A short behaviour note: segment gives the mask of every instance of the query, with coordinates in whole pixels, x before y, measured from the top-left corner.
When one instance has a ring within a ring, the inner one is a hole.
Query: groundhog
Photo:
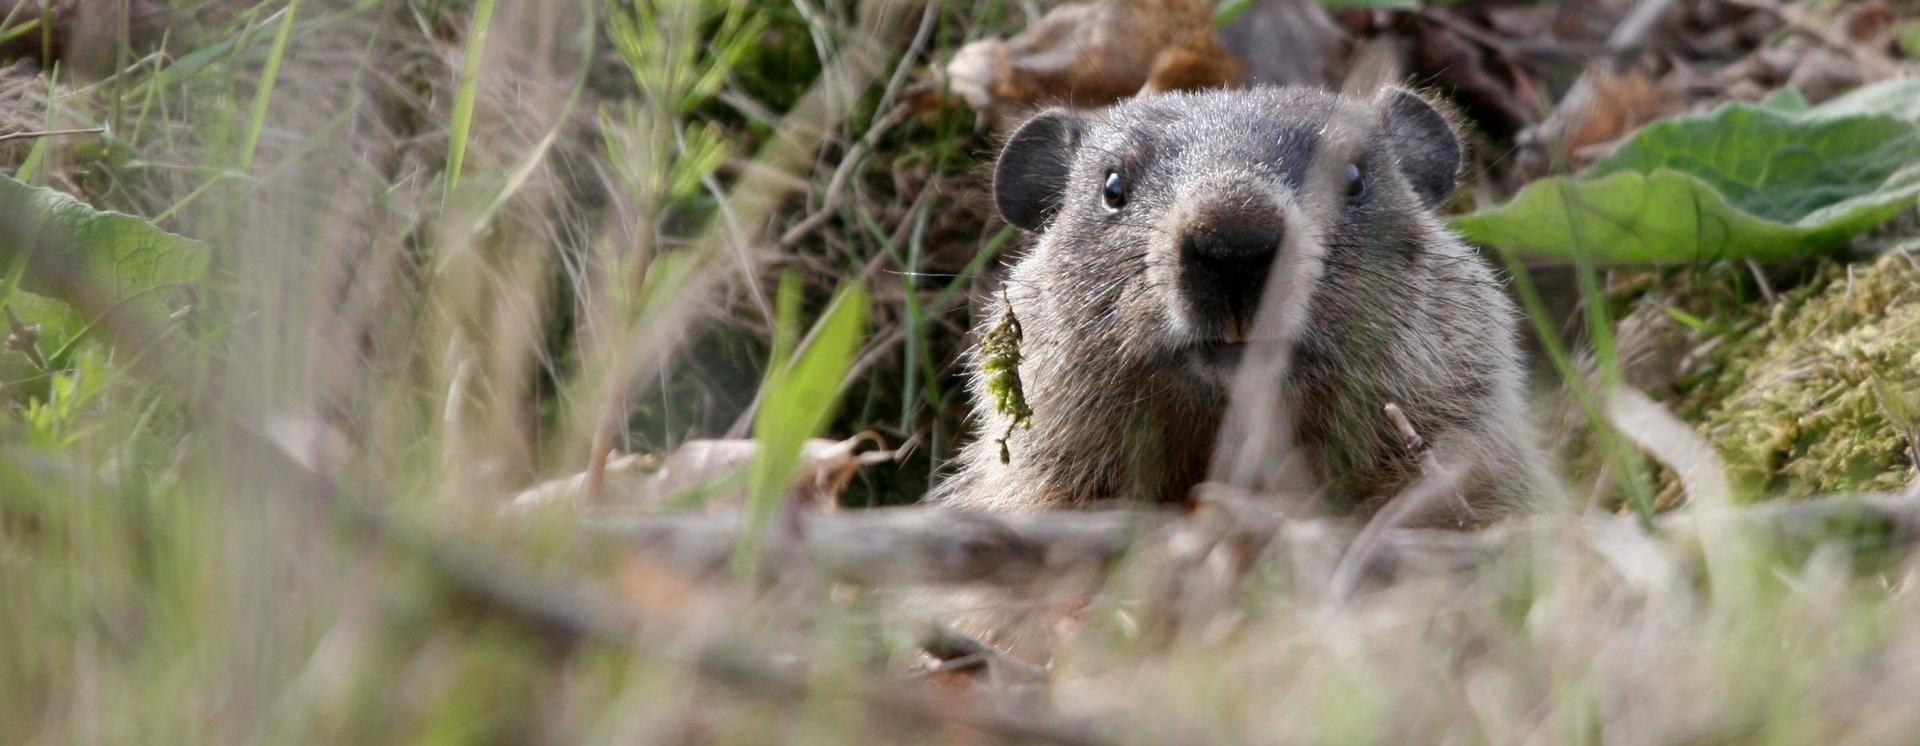
[[[932,499],[960,507],[1005,510],[1062,508],[1109,500],[1186,501],[1195,485],[1211,480],[1273,489],[1280,453],[1255,453],[1253,474],[1233,452],[1274,429],[1322,504],[1336,513],[1369,515],[1421,476],[1421,462],[1383,409],[1393,403],[1457,479],[1457,508],[1437,519],[1450,525],[1497,520],[1535,502],[1547,480],[1537,439],[1524,415],[1525,366],[1517,345],[1517,314],[1493,268],[1445,227],[1435,210],[1455,188],[1463,147],[1451,119],[1418,93],[1391,87],[1366,102],[1315,89],[1289,87],[1144,95],[1092,113],[1052,109],[1029,118],[1006,142],[993,175],[996,206],[1008,223],[1039,235],[1014,261],[979,333],[1005,348],[1009,329],[1019,329],[1017,380],[1030,414],[1015,425],[1004,399],[1008,368],[1004,350],[972,355],[971,389],[979,431]],[[1252,369],[1255,350],[1270,364]]]

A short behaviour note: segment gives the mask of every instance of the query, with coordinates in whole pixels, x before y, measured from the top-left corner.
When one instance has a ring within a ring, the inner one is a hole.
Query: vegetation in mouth
[[[1004,464],[1012,462],[1008,442],[1016,427],[1031,428],[1032,409],[1025,396],[1018,369],[1021,361],[1022,328],[1009,299],[1003,294],[1004,311],[1000,320],[981,340],[982,371],[987,374],[987,388],[996,411],[1010,418],[1005,430],[997,440],[1000,451],[1000,461]]]

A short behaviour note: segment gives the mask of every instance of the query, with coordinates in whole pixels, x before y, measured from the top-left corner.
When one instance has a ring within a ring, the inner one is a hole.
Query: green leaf
[[[1637,131],[1614,153],[1577,176],[1548,178],[1531,184],[1507,204],[1454,219],[1453,226],[1474,242],[1526,253],[1618,263],[1675,263],[1736,258],[1779,259],[1832,249],[1894,217],[1920,199],[1920,81],[1902,80],[1867,87],[1812,109],[1796,112],[1791,97],[1775,97],[1768,106],[1728,105],[1706,115],[1664,120]]]
[[[1761,107],[1785,113],[1795,113],[1804,112],[1811,108],[1811,104],[1807,100],[1804,95],[1797,87],[1789,86],[1778,89],[1759,102]]]
[[[20,282],[20,289],[69,301],[72,293],[64,272],[80,272],[91,280],[90,287],[105,294],[101,299],[119,307],[149,304],[158,309],[161,299],[159,290],[204,277],[210,254],[205,244],[161,230],[136,216],[99,210],[54,189],[31,186],[0,176],[0,266],[26,255],[28,267]],[[44,271],[51,264],[62,268],[61,272]]]
[[[1252,5],[1252,0],[1220,0],[1215,7],[1213,15],[1213,24],[1217,27],[1223,27],[1233,22]]]
[[[1886,116],[1864,116],[1830,120],[1796,117],[1750,107],[1728,107],[1709,120],[1676,119],[1654,124],[1586,172],[1589,179],[1627,171],[1647,174],[1666,169],[1698,177],[1726,197],[1727,201],[1753,215],[1780,222],[1794,222],[1830,207],[1899,186],[1894,177],[1920,159],[1920,127]]]
[[[447,191],[452,192],[459,184],[477,99],[478,80],[493,16],[495,0],[479,0],[475,6],[467,32],[467,45],[455,95],[451,120],[448,165],[446,171]]]
[[[843,385],[865,335],[868,306],[865,293],[858,284],[843,287],[833,299],[802,348],[788,355],[791,343],[778,341],[754,420],[754,435],[759,447],[748,478],[748,510],[733,561],[735,575],[749,577],[758,565],[761,534],[792,481],[806,440],[823,433],[836,409]],[[782,282],[777,303],[782,327],[791,329],[798,314],[800,284],[796,275],[788,275]]]

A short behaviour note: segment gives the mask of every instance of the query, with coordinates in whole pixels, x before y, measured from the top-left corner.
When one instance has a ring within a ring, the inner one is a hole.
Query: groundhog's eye
[[[1124,207],[1127,201],[1126,186],[1122,177],[1117,171],[1109,171],[1105,179],[1102,191],[1103,201],[1110,212],[1117,212]]]
[[[1350,163],[1345,167],[1343,175],[1344,185],[1344,196],[1350,201],[1356,201],[1364,194],[1366,185],[1360,166],[1356,163]]]

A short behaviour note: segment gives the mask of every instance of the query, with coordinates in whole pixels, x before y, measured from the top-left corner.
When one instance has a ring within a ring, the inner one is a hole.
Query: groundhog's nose
[[[1229,337],[1244,335],[1241,325],[1250,320],[1285,234],[1285,220],[1278,208],[1258,200],[1234,200],[1200,212],[1185,226],[1180,239],[1180,251],[1189,299],[1204,316],[1212,316],[1225,325]]]

